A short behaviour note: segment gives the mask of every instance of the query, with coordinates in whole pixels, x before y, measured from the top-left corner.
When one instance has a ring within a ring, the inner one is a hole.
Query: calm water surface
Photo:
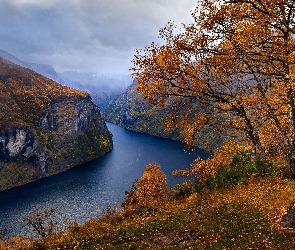
[[[0,232],[6,236],[10,236],[19,234],[28,235],[29,231],[22,220],[32,209],[42,210],[49,207],[57,206],[59,214],[68,215],[78,221],[83,222],[98,215],[107,204],[111,204],[119,206],[124,198],[124,190],[130,190],[133,180],[140,178],[146,165],[151,162],[156,162],[160,164],[162,169],[167,174],[169,186],[175,184],[180,181],[171,177],[172,171],[176,169],[189,168],[194,158],[198,157],[205,158],[207,154],[201,150],[197,150],[190,154],[184,152],[183,145],[179,142],[137,133],[123,129],[113,124],[107,123],[109,129],[113,134],[114,147],[113,151],[98,159],[85,164],[80,165],[68,171],[19,187],[5,191],[0,192]]]

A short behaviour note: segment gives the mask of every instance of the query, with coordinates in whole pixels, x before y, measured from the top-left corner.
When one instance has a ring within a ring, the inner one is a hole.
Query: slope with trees
[[[253,155],[264,155],[271,149],[284,156],[293,172],[295,167],[295,121],[294,88],[294,22],[295,14],[293,1],[263,1],[249,0],[243,1],[235,0],[224,2],[212,0],[200,1],[193,14],[194,22],[188,25],[184,25],[182,30],[175,32],[174,24],[170,23],[160,31],[160,36],[165,40],[163,45],[152,44],[143,50],[138,50],[137,54],[134,59],[134,66],[133,71],[139,82],[139,89],[143,96],[152,103],[163,103],[168,99],[173,100],[174,112],[170,112],[169,126],[180,126],[187,138],[188,143],[194,142],[194,135],[208,118],[216,131],[221,130],[226,130],[230,132],[233,139],[237,138],[246,144],[251,144]],[[195,101],[207,108],[205,112],[193,113],[189,115],[180,116],[177,111],[179,107],[190,107]],[[224,114],[228,118],[224,121],[214,118],[218,114]]]
[[[82,163],[99,157],[112,150],[112,137],[97,107],[93,102],[88,93],[63,86],[33,71],[0,58],[0,190],[2,190],[27,183],[31,181],[63,171]]]

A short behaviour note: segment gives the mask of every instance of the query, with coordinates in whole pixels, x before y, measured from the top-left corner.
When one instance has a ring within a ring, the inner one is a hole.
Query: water
[[[98,215],[104,208],[108,204],[120,205],[124,198],[124,191],[130,190],[133,180],[138,179],[142,176],[143,170],[148,163],[155,162],[159,163],[163,172],[167,175],[169,185],[175,184],[180,181],[171,176],[172,170],[188,168],[194,159],[199,156],[204,159],[207,156],[205,152],[199,149],[190,154],[184,152],[183,145],[179,142],[137,133],[123,129],[113,124],[107,123],[109,129],[113,134],[114,147],[113,151],[98,159],[85,164],[80,165],[70,170],[23,186],[0,192],[0,232],[6,236],[20,235],[28,236],[30,232],[28,228],[22,220],[32,209],[42,210],[51,207],[58,206],[58,213],[65,215],[65,214],[78,221],[83,222]]]

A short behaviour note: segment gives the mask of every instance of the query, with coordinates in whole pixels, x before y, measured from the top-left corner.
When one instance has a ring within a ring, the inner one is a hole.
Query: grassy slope
[[[0,247],[0,249],[295,249],[295,230],[283,228],[284,215],[288,209],[294,205],[295,199],[294,192],[295,182],[289,178],[284,178],[277,176],[259,177],[252,175],[245,184],[240,184],[232,187],[213,189],[205,189],[201,192],[192,194],[186,198],[178,200],[174,199],[167,200],[155,206],[140,208],[129,209],[92,220],[83,225],[71,227],[67,232],[54,235],[42,239],[25,241],[20,239],[11,239],[8,245]],[[294,220],[289,218],[289,226],[295,226]]]

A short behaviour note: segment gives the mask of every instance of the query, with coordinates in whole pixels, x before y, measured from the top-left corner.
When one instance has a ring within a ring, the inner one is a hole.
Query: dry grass
[[[183,249],[295,249],[295,233],[292,229],[282,228],[282,222],[287,210],[295,204],[294,190],[294,182],[283,180],[277,177],[270,177],[262,179],[254,179],[247,185],[241,185],[234,188],[227,188],[196,193],[183,200],[173,200],[167,201],[154,207],[141,207],[122,211],[112,215],[92,220],[85,224],[71,227],[67,232],[63,232],[43,238],[31,240],[22,240],[18,238],[11,239],[0,247],[1,249]]]
[[[0,245],[0,249],[116,249],[254,249],[295,249],[295,185],[295,181],[286,175],[282,173],[282,166],[276,166],[266,161],[246,162],[250,159],[244,150],[232,157],[233,161],[222,167],[216,165],[217,169],[212,175],[204,174],[204,182],[198,192],[194,191],[193,186],[187,188],[186,194],[175,196],[176,189],[168,195],[163,195],[161,200],[154,198],[154,193],[166,189],[166,185],[157,185],[165,179],[157,165],[150,165],[136,185],[126,196],[128,202],[131,198],[137,202],[131,202],[120,211],[109,208],[109,212],[99,218],[91,220],[83,225],[73,225],[67,231],[55,233],[38,239],[27,239],[13,238]],[[138,202],[138,199],[144,199],[148,197],[148,202]],[[241,169],[241,164],[245,164],[247,171]],[[220,162],[212,160],[206,163]],[[242,171],[242,174],[237,175],[237,171]],[[212,174],[212,168],[207,168]],[[197,181],[196,190],[200,183]],[[153,186],[149,190],[146,186]]]

